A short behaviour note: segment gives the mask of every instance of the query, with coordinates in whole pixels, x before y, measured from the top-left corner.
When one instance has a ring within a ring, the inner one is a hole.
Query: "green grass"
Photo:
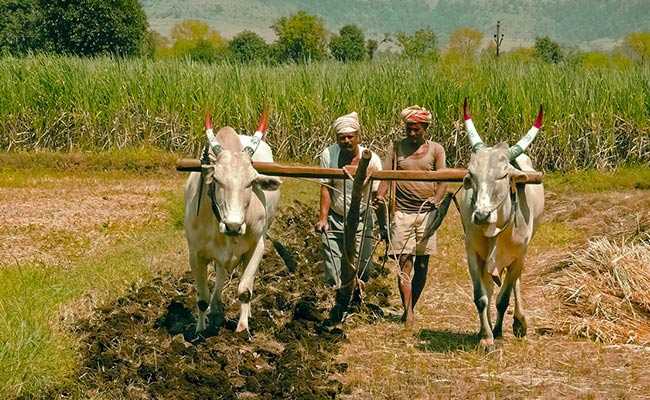
[[[70,378],[79,361],[76,349],[77,339],[62,330],[59,320],[61,310],[91,290],[101,299],[115,297],[132,283],[151,276],[150,254],[172,251],[180,239],[172,230],[163,227],[153,232],[126,240],[97,259],[82,261],[68,269],[60,266],[36,265],[27,264],[0,269],[0,363],[4,366],[0,370],[0,397],[5,398],[38,392]]]
[[[278,159],[310,161],[332,140],[331,123],[339,115],[357,110],[364,128],[364,141],[381,150],[401,129],[398,114],[403,107],[418,103],[435,112],[435,125],[430,129],[433,139],[445,145],[450,165],[461,165],[467,161],[469,149],[461,123],[461,105],[464,97],[470,97],[475,122],[485,141],[492,144],[505,140],[512,143],[529,129],[540,103],[546,108],[545,129],[530,150],[536,164],[545,170],[570,170],[595,167],[601,168],[649,162],[650,102],[650,67],[590,70],[573,66],[484,62],[475,65],[417,63],[402,61],[350,64],[326,63],[275,67],[195,64],[176,61],[89,59],[38,56],[18,59],[9,57],[0,59],[0,148],[11,151],[41,149],[72,151],[100,151],[147,147],[194,155],[204,142],[202,123],[205,111],[212,111],[216,125],[230,125],[241,131],[252,131],[264,105],[272,108],[269,140]]]
[[[152,172],[165,169],[172,170],[179,155],[146,146],[139,147],[101,151],[72,152],[34,151],[26,151],[6,153],[0,153],[0,171],[21,169],[37,173],[44,170],[48,171],[112,171],[117,170],[121,171]]]
[[[584,171],[575,171],[571,173],[562,173],[556,172],[548,174],[544,177],[545,187],[551,190],[565,192],[601,192],[619,190],[641,189],[646,190],[650,189],[650,165],[645,166],[631,167],[624,167],[609,171],[588,170]]]

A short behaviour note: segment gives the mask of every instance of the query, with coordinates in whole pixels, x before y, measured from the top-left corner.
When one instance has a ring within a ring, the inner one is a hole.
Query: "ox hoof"
[[[248,327],[241,324],[238,324],[237,329],[236,327],[235,333],[244,337],[249,340],[249,341],[253,339],[252,335]]]
[[[526,321],[523,317],[520,319],[515,317],[513,321],[513,333],[517,338],[525,337],[527,333],[527,325]]]
[[[485,338],[480,340],[480,348],[489,353],[490,352],[494,351],[495,349],[494,339],[492,338]]]

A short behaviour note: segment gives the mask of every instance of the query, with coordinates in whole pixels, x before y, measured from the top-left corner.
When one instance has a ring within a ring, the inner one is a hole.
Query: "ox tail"
[[[290,250],[279,241],[268,237],[272,242],[273,246],[275,250],[278,254],[285,264],[290,273],[294,273],[297,269],[297,265],[296,256],[294,252]]]

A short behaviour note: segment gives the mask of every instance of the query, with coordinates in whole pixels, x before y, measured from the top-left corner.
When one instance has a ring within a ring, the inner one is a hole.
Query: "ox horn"
[[[219,143],[213,131],[212,126],[212,121],[210,113],[208,112],[205,117],[205,130],[206,134],[209,144],[213,151],[216,157],[222,150],[222,146]]]
[[[475,152],[484,147],[486,147],[477,131],[469,113],[468,106],[468,100],[465,96],[463,109],[464,115],[464,121],[470,144],[472,148],[472,152]]]
[[[537,135],[542,125],[543,117],[543,107],[541,104],[539,111],[533,126],[515,145],[510,147],[508,151],[508,155],[511,162],[512,161],[522,154],[533,141]]]
[[[242,150],[248,153],[251,158],[252,158],[259,145],[260,141],[265,139],[268,126],[268,113],[265,109],[260,117],[260,118],[257,130],[251,138],[250,143]]]

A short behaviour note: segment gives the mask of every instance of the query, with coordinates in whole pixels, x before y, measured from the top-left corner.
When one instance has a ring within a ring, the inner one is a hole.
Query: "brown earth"
[[[256,279],[251,321],[252,336],[234,333],[235,319],[229,319],[221,329],[200,337],[194,335],[196,306],[193,282],[189,274],[179,277],[169,274],[161,275],[141,286],[132,288],[127,295],[101,307],[89,318],[75,323],[73,333],[81,336],[84,364],[78,374],[78,383],[73,387],[60,388],[47,396],[190,399],[197,398],[262,398],[311,399],[336,398],[343,390],[343,385],[331,376],[347,370],[347,364],[334,361],[346,336],[340,328],[325,328],[323,324],[333,300],[333,291],[324,286],[320,278],[319,239],[312,231],[313,208],[297,203],[285,209],[276,221],[271,234],[295,251],[295,264],[291,273],[284,260],[274,251],[267,251]],[[235,292],[237,283],[231,277],[224,290],[228,316],[236,319],[239,309]],[[376,319],[375,312],[381,315],[381,308],[376,306],[356,311],[367,322]],[[386,289],[375,284],[369,291],[368,302],[376,301]]]
[[[83,174],[79,176],[53,177],[35,177],[25,185],[17,187],[0,187],[0,266],[18,263],[37,262],[52,264],[67,263],[81,254],[86,255],[99,248],[104,248],[116,239],[115,231],[128,231],[143,226],[157,223],[165,217],[165,211],[162,207],[165,200],[162,194],[177,189],[180,184],[178,177],[154,177],[146,179],[129,178],[121,179],[98,179],[89,174]]]
[[[477,318],[472,299],[457,211],[451,210],[439,233],[439,255],[431,262],[428,283],[416,312],[418,320],[415,329],[404,329],[395,316],[400,303],[395,284],[394,265],[387,263],[393,274],[377,273],[367,288],[367,305],[350,316],[341,330],[323,330],[322,323],[333,300],[333,293],[320,281],[319,241],[310,228],[317,212],[314,205],[294,204],[287,206],[274,225],[272,235],[295,253],[297,265],[291,273],[270,243],[256,280],[251,322],[252,338],[235,334],[232,319],[210,337],[194,337],[195,290],[188,275],[164,274],[133,287],[127,294],[96,309],[89,317],[72,323],[70,332],[80,337],[83,363],[73,386],[61,387],[45,397],[98,398],[288,398],[413,399],[446,398],[616,398],[635,399],[650,398],[650,379],[645,371],[650,357],[649,347],[624,343],[609,345],[569,336],[559,322],[566,311],[562,302],[547,289],[551,274],[557,271],[556,264],[591,238],[599,235],[622,236],[635,224],[640,227],[650,211],[650,197],[647,190],[574,195],[547,193],[546,222],[532,244],[523,281],[523,292],[528,311],[529,331],[527,339],[515,339],[510,331],[511,313],[504,324],[505,337],[491,354],[477,349]],[[163,179],[148,186],[136,179],[83,189],[45,192],[1,189],[2,213],[18,229],[36,221],[36,229],[47,237],[51,227],[81,231],[92,242],[105,219],[119,223],[134,221],[141,225],[162,213],[160,192],[181,187],[179,179]],[[237,318],[236,279],[231,278],[225,289],[228,318]],[[29,258],[47,250],[24,248],[22,256]],[[27,234],[17,242],[30,242],[35,237]],[[58,204],[37,212],[42,203]],[[0,232],[4,239],[14,234]],[[48,215],[56,222],[48,225]]]

